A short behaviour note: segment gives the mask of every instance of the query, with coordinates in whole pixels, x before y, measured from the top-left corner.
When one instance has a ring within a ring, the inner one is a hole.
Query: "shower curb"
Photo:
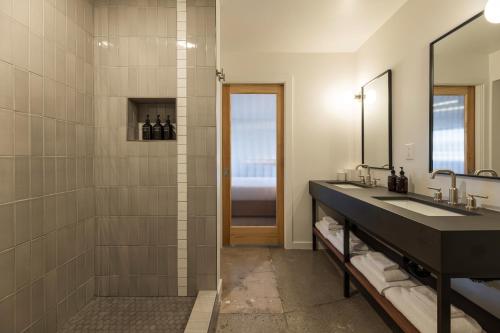
[[[204,333],[215,332],[216,321],[217,317],[218,309],[217,305],[218,303],[218,296],[217,291],[200,291],[197,296],[194,307],[193,308],[186,327],[183,333]]]

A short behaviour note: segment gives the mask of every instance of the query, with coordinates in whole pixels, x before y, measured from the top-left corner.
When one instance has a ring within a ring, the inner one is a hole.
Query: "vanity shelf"
[[[328,253],[339,266],[343,267],[345,273],[347,273],[351,280],[357,288],[368,300],[377,311],[393,329],[400,328],[403,332],[412,333],[419,333],[419,332],[406,317],[393,306],[386,298],[381,295],[377,291],[364,276],[361,272],[354,267],[351,263],[345,261],[344,257],[321,233],[314,225],[313,227],[313,233],[317,239],[326,247]],[[345,291],[348,291],[348,285],[344,285]],[[349,279],[343,282],[349,284]],[[347,293],[346,297],[350,297],[349,293]]]

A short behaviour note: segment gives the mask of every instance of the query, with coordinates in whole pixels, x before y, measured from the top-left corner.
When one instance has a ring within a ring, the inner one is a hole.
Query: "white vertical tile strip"
[[[177,262],[178,296],[187,296],[187,192],[187,83],[187,71],[186,67],[187,59],[186,45],[187,40],[186,33],[186,19],[187,15],[186,6],[186,0],[177,0],[177,161],[178,209],[177,214],[178,218],[177,237]]]

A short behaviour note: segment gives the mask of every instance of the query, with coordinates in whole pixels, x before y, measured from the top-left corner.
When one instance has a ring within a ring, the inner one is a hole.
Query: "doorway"
[[[475,170],[475,163],[476,159],[475,148],[475,86],[435,86],[433,105],[434,109],[433,150],[433,169],[449,169],[461,174],[473,174]]]
[[[283,246],[284,228],[284,86],[280,84],[228,84],[223,86],[222,115],[222,176],[223,242],[224,246],[237,245],[266,245]]]

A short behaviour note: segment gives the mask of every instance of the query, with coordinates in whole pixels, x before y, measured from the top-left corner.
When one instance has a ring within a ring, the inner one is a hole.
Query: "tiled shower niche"
[[[157,118],[159,115],[160,122],[165,128],[165,138],[161,140],[171,141],[176,139],[176,98],[128,98],[127,105],[127,141],[159,141],[157,140],[144,140],[142,134],[142,128],[148,116],[152,127],[157,122]],[[168,135],[167,127],[166,124],[168,118],[173,130],[173,135]]]

